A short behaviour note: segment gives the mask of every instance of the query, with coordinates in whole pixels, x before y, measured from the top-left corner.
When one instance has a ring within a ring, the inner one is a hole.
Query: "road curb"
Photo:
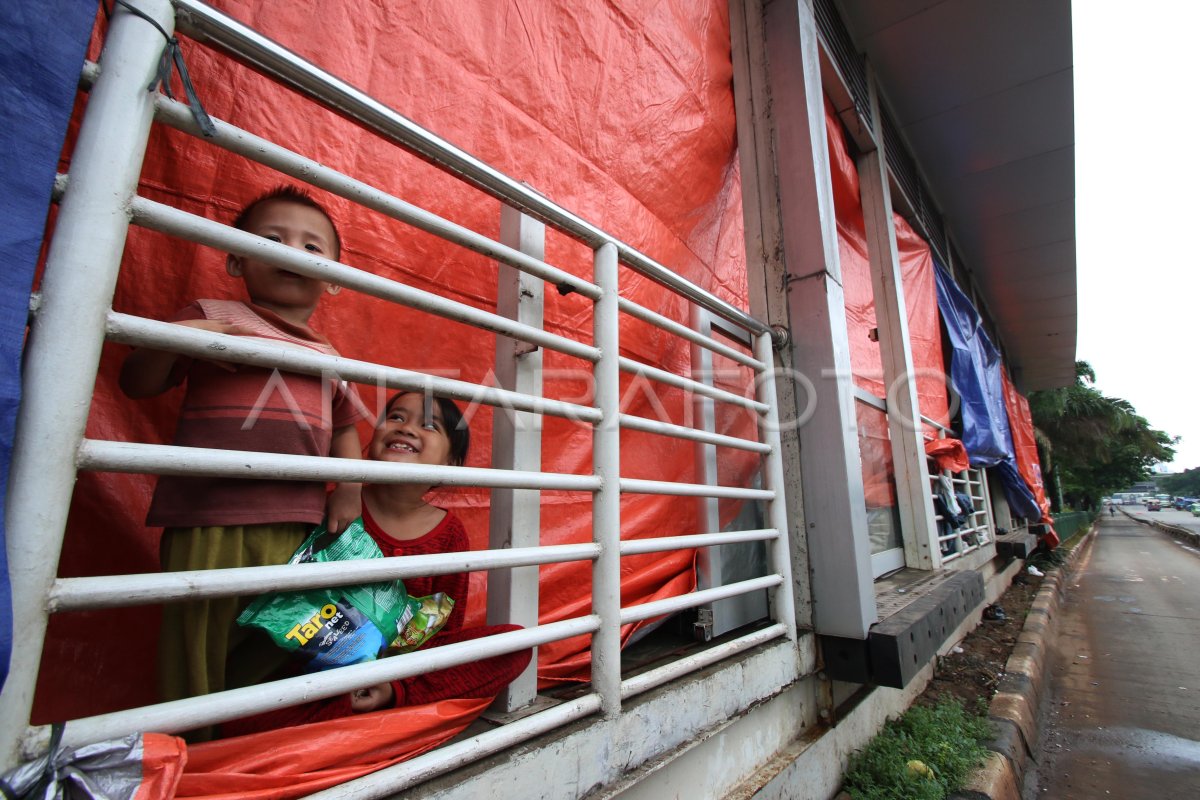
[[[951,796],[956,800],[1021,800],[1021,789],[1026,768],[1038,745],[1038,715],[1048,684],[1047,678],[1048,646],[1056,634],[1058,618],[1057,612],[1069,582],[1083,556],[1091,546],[1097,531],[1096,522],[1073,549],[1064,565],[1048,572],[1037,592],[1013,652],[1008,660],[998,689],[989,706],[989,715],[997,733],[987,744],[989,751],[983,766],[973,772],[964,788]]]
[[[1127,518],[1144,525],[1148,525],[1169,535],[1176,540],[1185,542],[1193,546],[1200,547],[1200,534],[1183,527],[1174,525],[1156,520],[1148,520],[1123,511]]]

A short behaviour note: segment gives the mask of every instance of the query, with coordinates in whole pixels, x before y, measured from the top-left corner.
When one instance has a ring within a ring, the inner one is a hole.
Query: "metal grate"
[[[865,62],[854,43],[832,0],[814,0],[814,10],[819,34],[824,44],[845,80],[859,116],[868,130],[873,129],[873,116],[871,111]]]

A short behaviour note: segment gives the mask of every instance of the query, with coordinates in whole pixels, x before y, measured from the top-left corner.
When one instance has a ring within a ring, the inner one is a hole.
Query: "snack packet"
[[[238,618],[238,625],[261,628],[279,646],[305,659],[307,668],[315,671],[373,660],[411,623],[416,623],[404,639],[422,644],[444,624],[422,610],[425,598],[411,598],[400,580],[354,586],[321,588],[289,593],[263,595],[255,599]],[[319,525],[289,560],[289,564],[341,561],[383,557],[381,552],[358,518],[339,535],[332,534]]]
[[[410,604],[411,613],[397,621],[397,636],[387,650],[388,656],[416,650],[442,628],[448,620],[456,602],[443,592],[438,592],[433,595],[413,599],[417,601]]]

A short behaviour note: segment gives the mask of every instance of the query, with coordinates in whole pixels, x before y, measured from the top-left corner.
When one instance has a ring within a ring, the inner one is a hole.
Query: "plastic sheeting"
[[[963,438],[972,466],[989,468],[1000,480],[1013,514],[1028,520],[1040,519],[1041,513],[1032,493],[1017,469],[1004,394],[1001,359],[999,353],[991,342],[974,307],[941,265],[936,265],[938,303],[951,345],[951,379],[953,387],[960,397]]]
[[[0,498],[6,495],[17,409],[20,401],[20,355],[23,347],[30,289],[33,283],[59,152],[65,135],[96,0],[49,0],[38,4],[8,4],[0,29],[0,118],[6,121],[0,128],[0,211],[6,223],[0,228],[0,324]],[[7,677],[12,638],[12,614],[3,518],[0,513],[0,688]]]
[[[461,699],[372,713],[189,746],[187,766],[174,797],[201,800],[281,800],[306,796],[411,758],[429,750],[457,735],[486,709],[489,699]]]
[[[1008,413],[1012,435],[1016,465],[1020,474],[1033,494],[1036,503],[1041,512],[1040,521],[1052,524],[1051,508],[1045,489],[1033,426],[1029,402],[1016,388],[1009,378],[1008,371],[1004,368],[1002,375],[1005,404]]]
[[[15,794],[5,796],[35,800],[168,800],[173,797],[187,759],[183,739],[159,734],[133,734],[124,738],[74,747],[65,747],[58,744],[61,726],[56,726],[49,752],[3,775],[4,785]]]
[[[427,4],[298,5],[286,0],[223,0],[215,5],[710,290],[744,308],[745,268],[726,2],[624,0],[598,4],[469,1],[455,4],[452,15]],[[498,237],[500,204],[238,65],[184,39],[182,50],[207,112],[492,237]],[[144,607],[57,615],[51,621],[34,718],[43,722],[155,702],[155,650],[158,610]],[[483,383],[491,381],[493,335],[350,292],[327,299],[311,320],[346,356]],[[318,194],[340,225],[345,263],[481,308],[496,307],[495,263],[338,199]],[[149,476],[83,473],[77,485],[59,574],[74,576],[157,571],[159,531],[143,525],[154,481]],[[247,200],[282,182],[279,175],[158,125],[151,134],[140,194],[227,223]],[[115,310],[161,320],[196,298],[241,298],[241,288],[224,274],[222,253],[135,227],[131,233],[113,304]],[[109,344],[103,353],[87,435],[92,438],[169,442],[181,397],[178,391],[136,403],[120,395],[115,378],[127,348]],[[688,592],[694,584],[693,551],[622,558],[622,602],[628,605]],[[623,476],[694,482],[692,443],[627,431],[621,436]],[[697,500],[631,495],[621,498],[624,538],[697,533]],[[541,620],[547,622],[590,613],[591,563],[541,567]],[[542,499],[541,542],[549,544],[591,541],[591,495],[548,491]],[[679,374],[691,369],[688,344],[644,323],[626,319],[621,332],[621,354]],[[578,423],[546,417],[542,452],[545,471],[591,474],[591,429]],[[684,424],[692,421],[691,400],[684,392],[622,376],[623,411]],[[590,368],[575,359],[547,352],[543,382],[548,397],[590,403]],[[453,509],[468,528],[473,549],[487,548],[489,496],[485,489],[440,490],[432,502]],[[587,680],[588,637],[539,647],[539,673],[547,680]],[[592,322],[590,301],[546,293],[546,329],[588,341]],[[687,303],[625,269],[621,294],[661,314],[687,323]],[[545,260],[575,274],[591,277],[592,252],[550,231]],[[489,466],[492,411],[471,408],[472,449],[467,466]],[[749,486],[758,462],[756,454],[725,450],[720,465],[722,482]],[[754,437],[754,414],[721,409],[718,432]],[[473,574],[467,625],[483,622],[486,575]],[[718,383],[748,393],[746,374],[733,371]],[[380,404],[385,393],[363,386],[366,402]],[[732,518],[736,504],[723,504],[722,519]]]
[[[873,288],[857,170],[839,121],[830,104],[826,102],[826,126],[838,231],[839,254],[854,383],[878,397],[887,397],[880,346],[871,333],[877,327]],[[949,427],[949,409],[931,249],[901,216],[893,216],[919,407],[923,415]],[[857,416],[867,509],[896,506],[896,493],[887,418],[884,414],[859,412]],[[925,425],[925,436],[931,440],[937,435],[931,427]]]
[[[857,170],[840,124],[830,104],[826,101],[826,125],[839,238],[839,252],[853,375],[856,384],[879,397],[887,397],[879,342],[871,338],[872,331],[877,327],[873,288]],[[923,415],[945,426],[949,425],[948,400],[932,256],[929,246],[900,215],[893,216],[919,407]]]

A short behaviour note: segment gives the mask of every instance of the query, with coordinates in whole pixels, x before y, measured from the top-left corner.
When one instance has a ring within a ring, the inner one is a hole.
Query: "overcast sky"
[[[1079,332],[1077,358],[1091,362],[1097,376],[1097,387],[1107,395],[1129,400],[1154,428],[1180,437],[1171,471],[1200,467],[1200,347],[1200,257],[1193,243],[1200,234],[1200,170],[1193,113],[1196,91],[1200,4],[1184,0],[1144,0],[1134,6],[1111,0],[1077,0],[1073,1]]]

